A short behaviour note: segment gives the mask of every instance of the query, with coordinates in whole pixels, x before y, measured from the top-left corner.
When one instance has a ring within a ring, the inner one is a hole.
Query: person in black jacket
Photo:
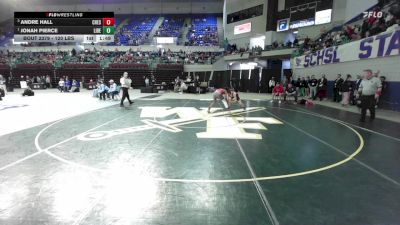
[[[335,102],[339,102],[341,101],[340,97],[340,93],[339,93],[341,89],[341,86],[343,82],[343,79],[341,78],[341,74],[338,74],[337,78],[334,82],[333,93],[333,101]]]
[[[325,76],[325,74],[323,74],[321,79],[319,79],[318,89],[318,93],[317,95],[321,102],[324,98],[326,98],[327,94],[326,95],[327,91],[327,80]]]
[[[381,107],[381,106],[380,102],[381,104],[380,98],[382,98],[382,96],[386,93],[387,85],[386,78],[387,77],[383,76],[378,77],[380,78],[382,86],[381,95],[377,97],[379,98],[376,99],[376,108]]]
[[[310,80],[309,81],[308,85],[310,90],[310,97],[314,100],[316,99],[317,95],[318,80],[316,79],[314,75],[312,75]]]
[[[306,96],[305,90],[307,86],[307,84],[303,76],[300,81],[299,92],[299,96],[302,97]]]
[[[301,85],[301,80],[299,76],[297,80],[295,83],[295,85],[297,93],[299,93]]]
[[[348,106],[350,101],[350,97],[354,91],[354,84],[352,80],[351,80],[352,78],[350,74],[348,74],[345,81],[342,83],[340,91],[342,92],[342,100],[341,102],[342,106],[346,107]]]

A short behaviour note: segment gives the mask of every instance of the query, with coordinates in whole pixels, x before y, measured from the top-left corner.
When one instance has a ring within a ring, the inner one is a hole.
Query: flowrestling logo
[[[308,19],[307,19],[296,21],[291,22],[289,27],[291,28],[289,29],[293,29],[309,26],[311,26],[315,24],[315,20],[314,18],[310,18]]]
[[[212,109],[213,112],[209,114],[206,108],[198,109],[194,107],[177,107],[173,108],[167,107],[141,107],[141,113],[140,118],[145,118],[141,120],[143,125],[112,130],[96,131],[82,134],[78,136],[78,140],[87,141],[91,141],[100,140],[131,133],[142,132],[146,130],[159,129],[173,133],[177,133],[181,132],[191,124],[199,124],[197,128],[201,128],[201,122],[206,122],[205,131],[196,133],[197,138],[224,139],[262,139],[262,135],[258,133],[247,132],[245,129],[254,130],[268,130],[263,124],[284,124],[280,121],[271,117],[249,117],[247,114],[253,112],[262,111],[266,109],[262,107],[250,107],[245,110],[241,109],[226,111],[219,109]],[[180,118],[163,120],[156,120],[156,118],[164,118],[173,116],[176,115]],[[246,117],[242,116],[246,114]]]
[[[367,11],[363,12],[363,18],[371,18],[369,17],[378,18],[382,18],[383,16],[383,12],[381,11]]]

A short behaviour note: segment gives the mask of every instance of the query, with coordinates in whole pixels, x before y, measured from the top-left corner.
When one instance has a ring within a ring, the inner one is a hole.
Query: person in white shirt
[[[7,92],[6,87],[6,80],[0,73],[0,88],[3,89],[4,92],[6,93]]]
[[[376,101],[379,97],[381,94],[382,86],[381,81],[379,78],[375,77],[371,70],[367,69],[363,71],[363,73],[364,79],[362,80],[358,89],[359,95],[361,95],[360,100],[361,98],[361,117],[360,122],[365,122],[366,113],[367,109],[370,111],[370,121],[374,120],[375,118],[375,109]]]
[[[119,94],[119,91],[117,89],[117,84],[113,81],[115,80],[110,79],[112,80],[109,81],[110,85],[108,93],[111,94],[111,97],[114,101],[114,96]]]
[[[134,103],[134,102],[130,100],[129,92],[128,91],[131,86],[132,81],[131,80],[128,76],[128,73],[124,71],[123,76],[120,80],[121,86],[123,92],[120,104],[121,107],[125,106],[124,105],[124,101],[126,97],[131,105],[132,104]]]
[[[268,88],[268,93],[272,93],[272,91],[276,84],[275,78],[273,76],[269,82],[269,86],[268,84],[269,90]]]
[[[64,92],[65,84],[63,77],[62,79],[61,77],[58,83],[58,88],[60,92]]]
[[[181,82],[180,88],[179,89],[179,93],[182,94],[184,94],[182,93],[188,89],[188,88],[186,84],[184,83],[186,82]]]
[[[49,75],[47,75],[45,79],[45,81],[47,88],[50,88],[51,86],[51,79]]]

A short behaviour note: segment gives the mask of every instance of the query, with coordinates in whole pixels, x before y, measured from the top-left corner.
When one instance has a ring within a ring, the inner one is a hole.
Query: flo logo
[[[367,11],[363,12],[363,15],[364,13],[363,18],[369,18],[371,17],[376,18],[382,18],[383,16],[383,12],[381,11]]]
[[[196,133],[197,138],[228,139],[262,139],[262,135],[257,133],[248,132],[245,130],[268,130],[263,124],[284,124],[275,118],[267,117],[244,117],[243,115],[248,113],[265,110],[263,107],[251,107],[244,110],[240,109],[228,111],[219,111],[219,109],[213,109],[214,113],[208,114],[206,108],[200,109],[192,107],[177,107],[173,108],[167,107],[141,107],[141,113],[140,118],[142,118],[143,125],[106,131],[96,131],[82,134],[78,136],[79,140],[87,141],[100,140],[120,135],[144,131],[154,129],[159,129],[174,133],[178,133],[184,131],[185,127],[190,124],[195,124],[206,121],[206,126],[204,126],[204,131]],[[178,118],[162,120],[157,120],[164,118],[173,116],[178,115]]]

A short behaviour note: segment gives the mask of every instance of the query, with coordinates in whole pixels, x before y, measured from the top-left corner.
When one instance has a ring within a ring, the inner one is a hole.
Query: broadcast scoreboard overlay
[[[114,42],[114,26],[115,22],[114,17],[114,12],[14,12],[14,42],[77,42],[86,43],[109,42]]]

